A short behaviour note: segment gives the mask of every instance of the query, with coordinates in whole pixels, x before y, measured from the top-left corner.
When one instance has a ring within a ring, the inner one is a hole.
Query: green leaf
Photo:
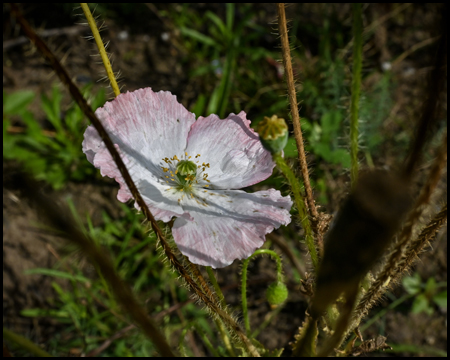
[[[231,34],[232,32],[234,19],[235,15],[234,10],[234,4],[232,3],[226,3],[226,25],[229,33]]]
[[[436,287],[437,285],[435,280],[434,277],[430,277],[427,281],[425,287],[425,293],[431,295],[433,295],[436,291]]]
[[[439,307],[446,309],[447,307],[447,290],[445,290],[435,295],[432,299]]]
[[[61,92],[58,90],[57,86],[54,86],[52,92],[52,98],[48,98],[44,93],[41,97],[42,103],[42,107],[47,116],[48,119],[57,131],[58,132],[62,132],[62,122],[60,116],[60,104],[62,96]]]
[[[430,315],[433,313],[433,309],[430,306],[428,299],[425,295],[426,294],[419,294],[415,299],[413,303],[412,309],[412,313],[418,314],[419,313],[424,312]]]
[[[211,20],[217,27],[220,31],[224,37],[227,37],[228,35],[226,27],[223,21],[215,14],[208,10],[205,14],[205,16]]]
[[[69,315],[67,311],[63,310],[46,309],[42,309],[36,308],[38,309],[25,309],[20,312],[21,316],[30,317],[50,317],[65,318],[69,318]]]
[[[419,275],[420,274],[415,273],[413,277],[406,276],[408,277],[403,278],[402,282],[403,286],[408,293],[411,294],[416,294],[421,291],[421,287],[422,281]]]
[[[220,46],[215,40],[193,29],[190,29],[185,27],[181,27],[180,30],[181,34],[192,38],[197,41],[209,46]]]
[[[3,93],[3,115],[12,115],[21,114],[26,108],[33,100],[35,96],[34,92],[30,90],[26,90],[22,91],[18,91],[14,93],[10,94]]]
[[[191,110],[197,117],[202,114],[205,108],[206,104],[206,97],[204,94],[200,94],[197,99],[197,100],[193,106],[192,105]]]
[[[207,116],[211,114],[217,114],[218,112],[220,97],[219,99],[220,86],[217,86],[213,92],[210,98],[210,99],[205,116]]]
[[[350,155],[348,151],[344,149],[337,149],[330,153],[330,159],[332,163],[337,164],[342,164],[342,166],[346,168],[350,168],[351,163],[351,159]]]
[[[31,269],[24,271],[24,274],[29,275],[37,274],[42,275],[50,276],[60,278],[78,281],[80,282],[89,283],[90,281],[89,279],[81,275],[73,275],[69,273],[53,269],[39,268],[34,268],[36,269]]]

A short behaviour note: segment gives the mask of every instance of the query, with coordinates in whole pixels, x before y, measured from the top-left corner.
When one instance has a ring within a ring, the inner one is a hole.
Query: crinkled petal
[[[187,150],[189,154],[200,154],[199,163],[210,163],[210,168],[206,171],[215,189],[238,189],[255,184],[269,177],[272,173],[274,164],[270,153],[263,148],[258,136],[250,126],[250,120],[246,120],[246,114],[242,111],[237,115],[231,114],[224,120],[213,114],[205,118],[201,117],[194,123],[189,133]]]
[[[119,95],[114,101],[106,103],[104,107],[97,109],[96,114],[102,123],[122,157],[133,180],[156,218],[168,222],[173,215],[181,216],[183,211],[174,195],[170,195],[165,192],[169,187],[165,181],[162,168],[163,164],[162,158],[184,154],[189,130],[195,120],[195,116],[178,103],[175,96],[168,92],[162,92],[155,93],[149,88]],[[128,201],[132,196],[106,147],[94,127],[90,125],[84,134],[83,150],[88,160],[101,170],[102,175],[114,178],[120,185],[118,199],[123,202]]]
[[[185,211],[191,215],[191,219],[178,217],[175,221],[172,231],[176,243],[180,251],[194,263],[215,268],[221,268],[230,264],[236,259],[244,259],[249,257],[257,248],[261,247],[265,240],[265,235],[281,225],[286,225],[291,221],[290,210],[292,202],[289,196],[283,198],[278,190],[271,189],[252,193],[236,190],[200,190],[196,192],[194,198],[183,198],[182,205]]]

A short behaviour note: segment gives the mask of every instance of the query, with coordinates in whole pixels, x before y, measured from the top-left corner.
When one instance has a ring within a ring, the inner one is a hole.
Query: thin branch
[[[288,88],[288,94],[294,130],[294,134],[298,151],[298,157],[305,188],[309,214],[314,223],[317,224],[318,213],[315,204],[310,183],[308,169],[304,147],[299,114],[298,110],[298,106],[295,88],[293,72],[289,45],[288,34],[286,22],[285,7],[284,3],[277,3],[279,32],[281,39],[283,63],[285,68],[286,80]],[[318,234],[317,225],[315,225],[315,233]]]
[[[105,47],[96,24],[96,20],[94,19],[87,3],[80,3],[82,9],[84,13],[89,25],[98,48],[100,54],[108,77],[112,88],[116,97],[121,93],[120,92],[114,73],[112,69],[110,61],[105,49]]]
[[[413,241],[408,249],[406,256],[402,259],[402,263],[395,271],[392,277],[391,283],[396,283],[399,277],[404,274],[407,269],[411,267],[414,262],[427,244],[435,237],[437,233],[446,222],[447,220],[447,202],[442,206],[441,210],[429,223],[421,232],[419,236]]]

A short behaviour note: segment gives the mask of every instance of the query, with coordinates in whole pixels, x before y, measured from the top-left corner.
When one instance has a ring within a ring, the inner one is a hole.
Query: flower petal
[[[122,157],[129,172],[145,201],[158,220],[169,221],[172,216],[180,216],[183,212],[174,195],[164,193],[169,187],[165,181],[162,167],[162,158],[183,154],[186,146],[188,132],[196,117],[184,108],[170,92],[162,92],[155,93],[149,88],[119,95],[114,101],[105,104],[103,108],[97,109],[96,114],[102,123]],[[88,160],[101,170],[102,175],[114,178],[120,185],[118,199],[123,202],[128,201],[132,196],[105,145],[93,126],[89,126],[84,135],[83,150]]]
[[[209,163],[211,167],[206,171],[215,189],[238,189],[255,184],[269,177],[272,173],[274,164],[270,153],[263,148],[258,136],[250,127],[250,120],[246,120],[246,114],[242,111],[237,115],[231,114],[224,120],[213,114],[205,118],[201,117],[194,123],[189,134],[187,151],[191,154],[200,154],[200,162]]]
[[[291,220],[289,211],[292,205],[290,197],[282,197],[279,191],[271,189],[266,191],[261,191],[250,194],[239,190],[215,190],[195,193],[195,197],[183,200],[182,205],[185,211],[191,215],[192,219],[182,218],[177,218],[172,229],[174,239],[180,251],[189,258],[191,262],[201,265],[219,268],[229,265],[236,259],[245,259],[264,243],[266,234],[271,232],[282,224],[287,225]]]

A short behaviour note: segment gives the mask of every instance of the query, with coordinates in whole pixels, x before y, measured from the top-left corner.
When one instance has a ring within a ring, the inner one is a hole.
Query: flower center
[[[176,174],[181,184],[186,185],[188,185],[195,181],[196,176],[197,172],[197,165],[193,162],[189,160],[180,160],[176,166]]]
[[[175,155],[171,158],[163,158],[162,161],[166,163],[166,166],[160,166],[164,173],[164,177],[160,177],[171,187],[165,191],[172,191],[180,193],[181,197],[177,200],[180,202],[183,199],[185,194],[193,198],[197,198],[193,192],[194,188],[208,188],[210,185],[210,180],[208,180],[208,174],[204,171],[211,166],[209,163],[204,163],[200,164],[200,159],[201,155],[197,154],[194,159],[185,152],[184,156],[181,156],[181,160]]]

